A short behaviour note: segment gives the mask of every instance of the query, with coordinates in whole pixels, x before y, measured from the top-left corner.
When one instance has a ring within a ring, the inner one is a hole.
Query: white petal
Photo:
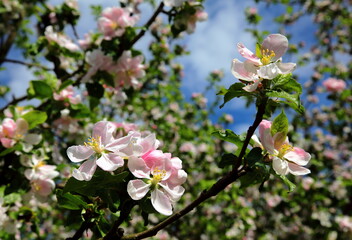
[[[127,188],[127,191],[130,197],[134,200],[139,200],[141,199],[146,195],[150,188],[150,184],[147,184],[142,181],[143,180],[136,179],[138,180],[133,180],[129,181]]]
[[[165,193],[157,189],[155,189],[151,194],[151,202],[156,211],[157,211],[162,214],[168,216],[172,214],[172,205],[170,200]]]
[[[115,154],[111,153],[107,154],[102,154],[102,155],[96,162],[96,163],[99,167],[105,171],[113,171],[120,167],[124,165],[124,160],[119,156]]]
[[[150,169],[145,163],[143,159],[138,157],[133,156],[129,158],[128,163],[128,167],[131,172],[135,177],[140,178],[150,178]]]
[[[256,90],[258,86],[258,85],[260,82],[261,81],[258,80],[254,81],[254,83],[246,85],[248,86],[243,87],[244,90],[248,92],[252,92]]]
[[[95,162],[95,160],[88,160],[82,164],[79,169],[74,169],[72,175],[74,177],[78,180],[83,181],[81,180],[87,181],[91,180],[91,179],[95,172],[97,166]]]
[[[288,162],[277,157],[274,157],[273,160],[272,164],[273,168],[278,175],[286,175],[289,171],[288,166]]]
[[[37,134],[27,134],[24,139],[24,141],[30,144],[36,145],[37,144],[41,141],[42,137],[41,135]]]
[[[237,59],[233,59],[231,69],[233,76],[239,79],[246,81],[253,81],[257,79],[258,79],[256,75],[256,74],[252,73],[254,72],[248,71],[249,66],[245,66],[245,63],[242,62]],[[250,63],[246,63],[247,65]]]
[[[78,146],[72,146],[67,149],[67,154],[69,158],[72,162],[80,162],[84,160],[89,158],[94,152],[90,147],[80,145]]]
[[[253,147],[261,147],[259,148],[263,149],[263,147],[259,140],[258,136],[254,134],[251,138],[254,142]]]
[[[116,129],[115,125],[113,123],[106,121],[101,121],[94,124],[93,131],[93,137],[96,138],[101,138],[101,142],[104,146],[110,143],[114,140],[113,135],[113,134]]]
[[[310,170],[306,168],[293,163],[288,162],[290,163],[288,163],[289,172],[294,175],[305,175],[310,173],[311,172]]]
[[[172,201],[176,202],[177,201],[181,198],[184,193],[185,189],[181,186],[177,186],[171,187],[166,184],[160,183],[158,184],[163,187],[164,190]]]
[[[282,74],[286,74],[290,73],[295,69],[296,65],[295,63],[285,63],[277,62],[276,64]]]
[[[272,79],[281,74],[281,72],[279,68],[277,67],[276,63],[270,63],[272,64],[265,65],[260,67],[258,71],[258,75],[262,78],[271,80]]]

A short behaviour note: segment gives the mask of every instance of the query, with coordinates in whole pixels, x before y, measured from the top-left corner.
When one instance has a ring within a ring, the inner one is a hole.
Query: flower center
[[[45,166],[45,161],[39,161],[34,167],[35,170],[39,170],[37,169],[43,166]]]
[[[153,172],[152,171],[153,177],[150,181],[150,182],[154,188],[166,175],[166,170],[160,170],[157,168],[155,168]]]
[[[268,65],[271,61],[274,56],[275,58],[275,54],[273,50],[270,51],[269,49],[262,49],[262,54],[261,61],[263,65]]]
[[[88,141],[83,144],[87,147],[89,147],[97,153],[99,154],[103,153],[104,149],[101,145],[100,142],[101,142],[101,138],[99,135],[99,138],[96,138],[92,137],[88,138]]]
[[[284,155],[288,152],[293,150],[293,147],[291,145],[287,144],[283,144],[279,151],[278,156],[279,158],[283,158]]]

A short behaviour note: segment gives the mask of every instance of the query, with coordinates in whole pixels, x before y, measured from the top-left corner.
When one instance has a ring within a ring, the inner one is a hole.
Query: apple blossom
[[[239,52],[243,57],[247,59],[244,63],[236,59],[233,60],[231,69],[234,76],[240,80],[248,82],[248,85],[243,89],[249,92],[255,91],[263,79],[267,79],[271,80],[280,74],[286,74],[291,73],[294,69],[296,65],[295,63],[282,63],[281,58],[288,49],[288,41],[286,37],[280,34],[272,34],[265,38],[260,47],[258,56],[245,47],[242,43],[238,43],[237,46]]]
[[[154,150],[140,157],[131,157],[128,162],[128,168],[136,178],[142,178],[147,180],[147,183],[139,179],[129,181],[127,188],[127,192],[133,200],[140,200],[147,194],[150,189],[151,193],[151,202],[154,208],[160,213],[166,215],[172,215],[172,203],[179,200],[184,192],[184,188],[180,185],[185,182],[187,175],[181,168],[181,160],[177,158],[171,158],[171,154],[165,154],[159,150]]]
[[[29,180],[35,179],[40,177],[48,179],[52,179],[58,176],[59,172],[55,170],[57,166],[51,165],[47,165],[44,160],[44,158],[36,155],[31,155],[33,156],[29,157],[22,155],[21,162],[24,166],[29,167],[30,167],[30,169],[26,169],[24,173],[25,177]]]
[[[256,135],[253,135],[252,139],[255,142],[254,147],[260,147],[269,153],[269,157],[272,161],[272,166],[275,172],[279,175],[286,175],[290,173],[294,175],[302,175],[309,174],[310,170],[302,166],[307,165],[311,157],[309,153],[300,148],[291,146],[287,138],[283,139],[281,133],[276,133],[273,137],[271,133],[271,128],[272,122],[263,119],[259,126],[260,142]]]
[[[110,7],[105,9],[102,13],[102,17],[99,18],[98,23],[98,27],[99,29],[104,35],[105,40],[110,40],[114,37],[119,37],[123,35],[126,27],[135,25],[135,24],[139,18],[135,16],[130,16],[130,12],[126,9],[118,7]]]
[[[343,91],[346,87],[346,82],[340,79],[333,78],[329,78],[323,82],[323,84],[327,91],[332,92],[339,92]]]
[[[74,169],[72,176],[81,181],[83,180],[88,181],[92,178],[97,166],[98,166],[105,171],[113,171],[125,164],[123,158],[127,155],[119,150],[128,147],[134,134],[133,132],[127,136],[117,139],[115,139],[113,135],[117,127],[113,123],[106,121],[100,121],[94,125],[92,135],[84,145],[72,146],[67,149],[67,155],[72,162],[81,162],[87,159],[78,169]]]
[[[72,104],[77,104],[81,102],[81,98],[80,95],[78,95],[74,96],[74,93],[73,86],[68,86],[68,87],[62,90],[59,93],[55,93],[53,94],[53,98],[57,101],[62,101],[67,100]]]
[[[137,79],[141,78],[145,76],[145,70],[144,72],[145,67],[142,63],[144,59],[145,58],[141,55],[133,57],[132,56],[131,51],[124,51],[122,55],[118,60],[114,70],[116,74],[115,81],[115,87],[117,88],[121,87],[128,88],[132,86],[135,89],[140,88],[141,84]]]
[[[112,66],[112,59],[110,56],[106,56],[100,49],[96,49],[91,52],[87,52],[86,55],[85,59],[86,61],[89,65],[90,66],[88,71],[84,77],[83,76],[82,82],[88,82],[95,73],[99,70],[104,70],[108,71]]]
[[[54,33],[53,26],[47,26],[45,30],[45,36],[49,42],[56,42],[58,45],[71,51],[78,51],[79,49],[78,45],[72,42],[73,41],[66,36],[66,35],[55,32]]]

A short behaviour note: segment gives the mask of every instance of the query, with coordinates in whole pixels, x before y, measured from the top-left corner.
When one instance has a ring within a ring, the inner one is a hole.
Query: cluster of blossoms
[[[263,79],[273,79],[280,74],[287,74],[292,72],[295,68],[296,64],[294,63],[282,63],[281,58],[288,49],[288,41],[286,37],[280,34],[272,34],[265,38],[261,46],[257,46],[257,53],[255,54],[245,47],[242,43],[238,43],[237,47],[240,54],[247,59],[244,63],[235,58],[232,63],[232,74],[237,78],[248,83],[243,89],[249,92],[253,92],[259,87],[261,87],[261,83]]]
[[[80,95],[76,95],[74,94],[74,90],[73,86],[69,86],[67,87],[59,92],[60,93],[55,93],[53,94],[53,98],[57,101],[67,101],[72,104],[77,104],[81,102],[81,97]]]
[[[101,50],[96,49],[93,51],[87,53],[86,58],[86,62],[91,66],[87,73],[83,78],[83,82],[89,81],[94,74],[96,74],[98,70],[107,71],[115,76],[114,78],[115,88],[117,90],[124,88],[126,89],[130,87],[137,89],[141,87],[141,83],[137,80],[145,76],[145,67],[142,63],[144,60],[144,56],[140,55],[132,57],[131,51],[124,51],[122,55],[115,64],[111,57],[105,55]]]
[[[126,8],[114,7],[110,7],[105,9],[102,13],[102,17],[99,18],[98,23],[98,27],[100,31],[104,34],[104,39],[106,40],[110,40],[115,37],[119,37],[123,35],[125,31],[126,28],[129,27],[134,26],[137,21],[139,20],[139,16],[131,16],[131,12],[127,9]]]
[[[327,91],[332,92],[339,92],[343,91],[346,87],[346,82],[340,79],[333,78],[329,78],[323,82],[323,86],[325,87]]]
[[[41,139],[41,136],[36,134],[27,134],[29,126],[27,122],[27,121],[22,118],[18,118],[16,121],[11,118],[5,118],[0,126],[0,139],[2,146],[6,148],[10,148],[14,146],[19,141],[23,140],[23,144],[24,150],[30,151],[32,145],[35,145],[39,143]]]
[[[270,160],[272,160],[272,166],[275,171],[278,175],[286,175],[290,173],[294,175],[302,175],[309,174],[310,170],[302,166],[306,166],[311,158],[311,155],[300,148],[291,146],[289,142],[287,137],[283,137],[282,133],[278,132],[273,136],[271,132],[272,121],[263,120],[259,126],[259,138],[255,135],[251,138],[255,141],[254,147],[259,147],[263,149],[267,153]]]
[[[141,179],[131,180],[128,184],[127,190],[131,198],[135,200],[139,200],[146,196],[147,192],[151,190],[151,200],[152,204],[157,211],[168,216],[172,214],[172,203],[178,200],[184,194],[184,188],[180,185],[184,183],[187,177],[186,173],[182,168],[182,161],[176,157],[171,157],[171,153],[164,153],[158,149],[159,143],[154,134],[150,134],[144,137],[140,132],[134,131],[129,131],[127,135],[122,135],[118,128],[126,126],[132,128],[124,130],[134,129],[134,126],[116,124],[106,121],[102,121],[95,124],[93,128],[93,134],[84,145],[72,146],[67,149],[67,155],[72,162],[81,162],[86,160],[79,168],[74,170],[72,176],[78,180],[90,181],[93,176],[98,165],[104,171],[112,172],[119,168],[124,167],[126,160],[129,171],[136,177]]]
[[[30,168],[26,169],[24,173],[26,178],[30,181],[31,187],[32,192],[39,195],[39,196],[46,197],[50,194],[55,187],[55,183],[52,178],[59,176],[59,172],[55,170],[57,166],[51,165],[47,165],[45,162],[43,157],[34,155],[28,157],[22,154],[21,159],[22,166],[23,165]]]
[[[79,49],[78,45],[77,45],[71,41],[73,40],[69,39],[66,35],[60,33],[54,32],[53,27],[54,26],[47,26],[45,30],[45,35],[46,39],[50,42],[54,42],[58,44],[58,45],[71,51],[78,51]]]

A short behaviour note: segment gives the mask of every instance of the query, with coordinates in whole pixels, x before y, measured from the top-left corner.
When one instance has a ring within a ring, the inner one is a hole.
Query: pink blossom
[[[113,123],[105,121],[100,121],[94,125],[92,137],[89,138],[85,145],[72,146],[67,149],[67,155],[72,162],[81,162],[87,159],[78,169],[74,169],[72,176],[81,181],[83,180],[88,181],[92,178],[97,166],[98,166],[105,171],[113,171],[125,164],[123,159],[126,155],[125,153],[120,151],[121,150],[128,147],[133,136],[133,134],[117,139],[114,139],[113,134],[115,132],[116,128]]]
[[[291,73],[294,69],[296,65],[295,63],[282,63],[281,58],[288,49],[288,41],[286,37],[280,34],[272,34],[265,38],[261,46],[261,51],[260,56],[258,56],[248,49],[241,43],[238,43],[237,46],[239,52],[243,57],[247,59],[244,63],[236,59],[233,60],[231,70],[232,68],[232,74],[237,78],[243,81],[247,81],[248,85],[243,89],[249,92],[255,91],[260,84],[262,79],[272,79],[280,74],[284,74]]]
[[[81,98],[80,95],[78,95],[74,96],[74,91],[73,86],[69,86],[67,87],[59,92],[60,93],[54,93],[53,96],[56,101],[63,101],[67,100],[72,104],[77,104],[81,102]]]
[[[91,77],[95,75],[98,70],[103,70],[108,71],[111,69],[113,62],[111,57],[110,56],[106,56],[100,49],[96,49],[91,52],[87,52],[85,59],[86,61],[90,66],[89,70],[88,71],[84,77],[83,76],[82,82],[88,82],[91,78]]]
[[[290,146],[288,139],[282,139],[281,134],[277,132],[273,137],[271,134],[271,128],[272,122],[264,120],[259,124],[260,143],[258,138],[255,135],[251,138],[255,141],[254,147],[260,147],[269,153],[269,156],[272,160],[272,164],[273,168],[278,175],[286,175],[290,173],[294,175],[304,175],[310,173],[309,169],[301,167],[307,165],[311,157],[309,153],[305,152],[303,149],[296,147]]]
[[[52,165],[46,165],[44,160],[43,162],[43,158],[36,155],[32,155],[29,159],[25,159],[21,161],[24,166],[30,167],[30,169],[26,169],[24,173],[25,177],[29,180],[38,179],[36,178],[48,179],[52,179],[58,176],[59,174],[60,173],[56,171],[56,166]]]
[[[0,126],[0,140],[2,144],[5,148],[9,148],[13,147],[16,143],[19,140],[24,138],[24,134],[28,131],[28,124],[24,119],[20,118],[16,120],[16,123],[13,119],[9,118],[5,118]]]
[[[53,26],[47,26],[45,30],[45,35],[48,41],[51,42],[55,42],[60,46],[64,48],[66,48],[71,51],[78,51],[79,49],[79,47],[75,44],[73,43],[71,39],[69,39],[66,35],[55,32],[54,33]]]
[[[144,72],[145,67],[142,63],[144,59],[145,58],[141,55],[134,57],[132,57],[131,51],[124,51],[121,57],[118,59],[117,64],[115,67],[116,76],[115,79],[115,87],[117,88],[122,87],[127,88],[132,87],[136,89],[141,87],[141,83],[137,80],[145,76],[145,70]]]
[[[327,91],[332,92],[339,92],[343,91],[346,87],[346,82],[340,79],[333,78],[329,78],[323,82],[323,84]]]
[[[114,37],[119,37],[123,35],[126,27],[135,25],[138,19],[136,16],[130,16],[130,12],[126,9],[117,7],[110,7],[105,9],[102,13],[102,17],[99,18],[98,22],[98,26],[99,30],[103,33],[106,40],[110,40]]]
[[[160,213],[166,215],[172,215],[172,203],[179,200],[184,192],[184,188],[180,184],[184,183],[187,175],[182,169],[181,161],[177,158],[171,158],[171,154],[166,153],[166,154],[158,150],[154,150],[147,153],[140,157],[131,157],[128,161],[128,167],[134,176],[138,178],[147,179],[147,183],[139,179],[129,181],[127,188],[128,193],[133,200],[140,200],[147,194],[150,189],[151,193],[151,201],[154,208]]]
[[[44,197],[48,196],[52,191],[55,187],[55,183],[52,179],[46,178],[42,176],[38,176],[37,178],[32,179],[30,183],[32,188],[32,191],[37,194]]]

